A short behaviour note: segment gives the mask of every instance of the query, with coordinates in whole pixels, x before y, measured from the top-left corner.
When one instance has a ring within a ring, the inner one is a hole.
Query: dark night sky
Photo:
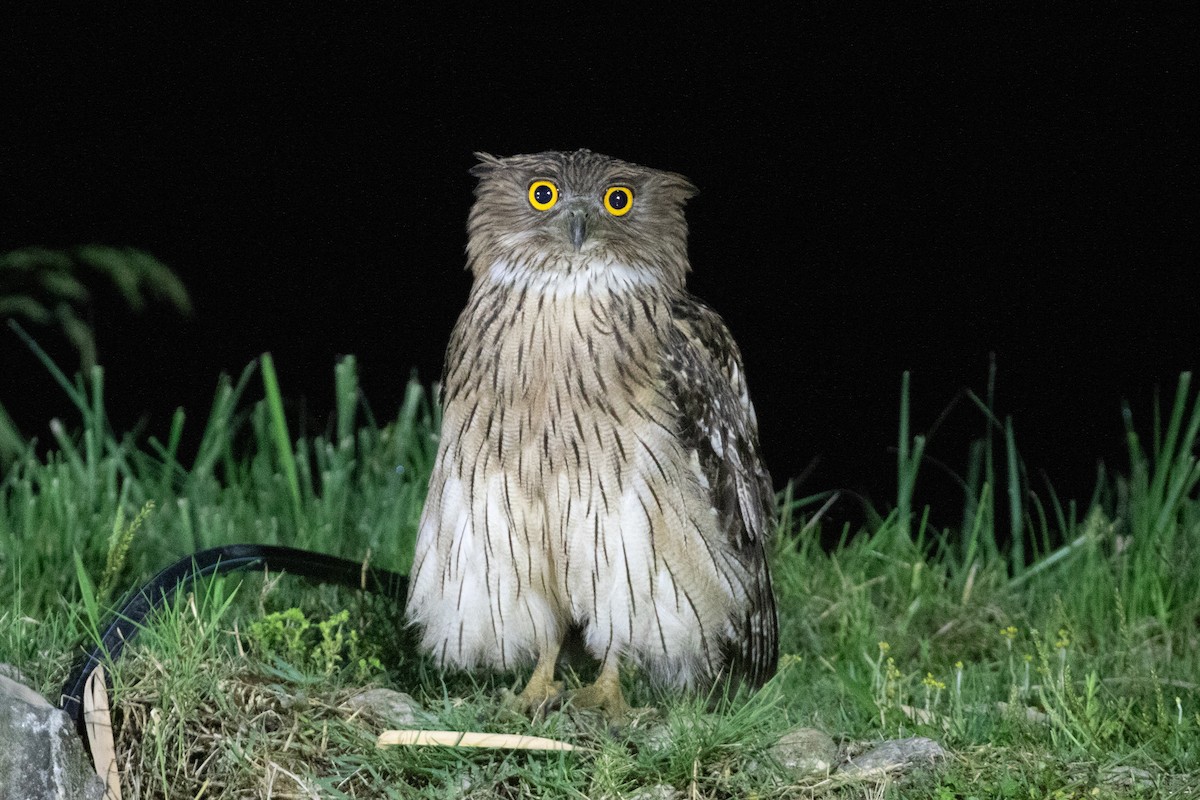
[[[990,351],[997,355],[999,412],[1014,415],[1018,442],[1033,476],[1045,469],[1061,495],[1087,498],[1099,456],[1123,470],[1120,400],[1127,397],[1145,425],[1155,384],[1171,392],[1179,371],[1200,366],[1196,279],[1198,30],[1190,6],[1091,3],[1074,16],[950,4],[917,13],[873,6],[674,19],[643,8],[600,21],[566,10],[466,16],[449,10],[243,12],[243,17],[19,19],[0,35],[6,137],[0,156],[0,248],[97,242],[142,247],[175,269],[193,293],[196,315],[184,320],[162,308],[134,317],[109,293],[99,293],[94,316],[115,424],[125,428],[147,413],[149,432],[164,436],[174,407],[184,405],[197,434],[220,372],[236,372],[263,350],[273,352],[287,396],[302,398],[315,425],[325,424],[337,354],[357,353],[368,398],[380,416],[394,408],[412,368],[431,381],[470,283],[462,268],[474,149],[502,154],[583,147],[688,175],[702,191],[689,206],[693,290],[723,313],[743,349],[769,463],[778,485],[821,456],[804,490],[850,487],[891,503],[900,373],[914,371],[914,428],[927,428],[962,386],[983,391]],[[0,332],[0,396],[26,432],[46,439],[50,415],[73,419],[66,399],[9,331]],[[980,416],[962,404],[936,436],[930,452],[961,471],[969,437],[983,430]],[[951,484],[931,469],[922,484],[928,497],[942,497]],[[954,523],[960,506],[942,505],[941,523]],[[47,330],[38,337],[71,363]]]

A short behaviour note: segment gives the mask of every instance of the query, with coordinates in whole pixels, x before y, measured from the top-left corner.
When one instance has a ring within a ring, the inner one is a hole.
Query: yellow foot
[[[635,713],[640,713],[645,709],[633,709],[627,703],[624,697],[618,680],[602,672],[600,677],[592,684],[570,693],[569,700],[571,707],[579,709],[594,709],[600,711],[612,724],[620,726],[627,724]]]
[[[545,677],[541,671],[536,671],[520,694],[514,694],[509,690],[504,690],[504,703],[510,708],[524,714],[537,715],[556,705],[562,696],[563,690],[562,682]]]

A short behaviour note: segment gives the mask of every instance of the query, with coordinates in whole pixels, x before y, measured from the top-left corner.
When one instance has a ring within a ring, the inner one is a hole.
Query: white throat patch
[[[624,262],[590,259],[567,271],[552,269],[534,269],[524,266],[516,266],[505,259],[494,261],[487,273],[489,280],[494,283],[547,295],[560,299],[599,294],[620,293],[660,282],[660,278],[648,268],[641,266],[632,266]]]

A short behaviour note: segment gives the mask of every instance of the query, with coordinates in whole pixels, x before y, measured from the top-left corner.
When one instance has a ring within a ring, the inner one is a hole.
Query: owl
[[[778,656],[776,608],[764,549],[775,523],[772,484],[759,452],[757,425],[738,348],[721,317],[685,290],[688,262],[684,205],[696,190],[682,175],[651,169],[584,150],[498,158],[481,152],[472,173],[479,180],[468,222],[467,266],[474,276],[470,296],[449,341],[444,373],[440,443],[418,532],[407,604],[408,619],[420,629],[420,642],[443,666],[509,668],[536,665],[517,701],[528,710],[561,699],[556,666],[565,637],[574,636],[599,663],[597,680],[567,697],[572,706],[597,708],[617,719],[629,712],[618,678],[622,664],[635,665],[659,685],[703,690],[724,677],[756,688],[774,673]]]

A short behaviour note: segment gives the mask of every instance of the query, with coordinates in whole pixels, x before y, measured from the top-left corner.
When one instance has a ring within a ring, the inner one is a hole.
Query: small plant
[[[375,648],[363,641],[357,630],[348,627],[349,613],[346,609],[314,624],[299,608],[293,607],[284,611],[273,613],[251,624],[249,628],[249,640],[258,656],[267,661],[278,659],[302,671],[330,677],[343,668],[350,668],[351,680],[361,682],[376,676],[384,670]]]
[[[311,627],[311,623],[301,609],[293,607],[281,612],[274,612],[252,623],[249,628],[249,640],[253,648],[261,657],[272,658],[279,658],[290,663],[299,663],[305,660],[309,652],[305,634]]]
[[[135,535],[149,517],[155,506],[154,500],[147,500],[140,511],[128,525],[123,527],[124,517],[123,509],[119,508],[114,522],[109,544],[105,567],[99,590],[99,598],[110,599],[116,580],[121,573]]]
[[[879,716],[880,728],[886,727],[889,711],[899,710],[903,699],[901,694],[903,676],[896,664],[895,658],[890,655],[891,645],[885,641],[879,641],[878,646],[878,655],[872,664],[873,673],[874,700]]]
[[[941,694],[946,688],[946,684],[934,676],[932,672],[927,672],[925,677],[922,682],[924,688],[925,700],[925,710],[927,714],[932,713],[937,707],[941,698]]]

